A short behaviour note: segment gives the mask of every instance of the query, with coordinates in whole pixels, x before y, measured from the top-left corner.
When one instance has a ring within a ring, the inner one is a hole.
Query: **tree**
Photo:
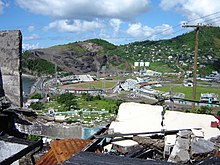
[[[72,110],[71,109],[72,107],[75,108],[77,107],[77,103],[75,99],[77,97],[73,94],[69,93],[66,93],[59,95],[56,100],[59,104],[63,104],[66,111]]]
[[[212,108],[207,106],[201,106],[201,107],[197,109],[196,113],[201,114],[210,114],[212,110]]]
[[[35,94],[35,95],[30,98],[32,99],[42,99],[42,97],[40,93],[39,93]]]
[[[82,97],[85,101],[93,101],[94,99],[95,98],[88,93],[84,93],[83,92]]]
[[[42,110],[44,107],[43,103],[39,102],[35,102],[37,103],[31,103],[30,108],[32,108],[34,110]]]

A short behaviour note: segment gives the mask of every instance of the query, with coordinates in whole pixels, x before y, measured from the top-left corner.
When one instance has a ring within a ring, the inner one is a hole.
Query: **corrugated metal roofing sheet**
[[[80,151],[91,142],[92,142],[92,140],[74,139],[65,139],[61,140],[55,140],[50,143],[51,149],[35,164],[38,165],[54,165],[62,163],[67,160],[73,155],[79,152]]]
[[[176,165],[176,163],[167,162],[158,160],[149,160],[143,159],[133,158],[118,156],[111,155],[105,154],[100,154],[92,152],[79,152],[79,153],[69,159],[70,160],[65,161],[63,165]]]

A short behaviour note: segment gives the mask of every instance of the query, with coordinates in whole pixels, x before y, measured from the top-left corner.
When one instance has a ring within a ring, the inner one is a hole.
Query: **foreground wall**
[[[23,149],[27,147],[29,146],[27,145],[21,144],[8,142],[2,141],[0,141],[0,162],[19,152]],[[18,160],[16,161],[11,165],[19,165],[19,160]]]
[[[17,106],[22,107],[23,102],[22,91],[22,85],[21,76],[22,72],[21,67],[21,62],[22,42],[22,36],[20,31],[18,30],[11,30],[9,31],[0,31],[0,97],[4,96],[4,95],[8,97],[12,102],[13,105]]]

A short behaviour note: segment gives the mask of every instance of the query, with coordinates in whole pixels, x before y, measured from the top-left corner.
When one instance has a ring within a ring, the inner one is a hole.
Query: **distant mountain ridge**
[[[55,63],[61,69],[77,74],[86,73],[105,73],[109,74],[125,72],[129,72],[132,70],[134,61],[147,61],[153,63],[159,62],[159,63],[168,65],[173,71],[178,71],[179,67],[185,70],[192,70],[194,54],[195,38],[195,31],[187,33],[171,39],[155,41],[148,41],[136,42],[118,46],[112,44],[104,40],[98,39],[94,39],[61,45],[57,45],[49,48],[41,49],[37,49],[25,52],[23,56],[24,60],[23,65],[25,72],[34,73],[41,73],[40,69],[36,69],[36,65],[41,66],[42,60],[45,64],[48,61],[53,69]],[[220,68],[219,64],[220,60],[220,28],[206,28],[199,31],[199,52],[198,59],[199,69],[201,74],[206,74],[212,70],[216,70],[220,72]],[[38,60],[41,59],[41,61],[36,64],[36,60]],[[203,66],[207,69],[202,69]]]

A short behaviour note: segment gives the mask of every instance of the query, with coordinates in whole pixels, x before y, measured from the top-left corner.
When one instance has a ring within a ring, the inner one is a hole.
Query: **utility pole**
[[[193,87],[192,96],[192,100],[196,100],[196,83],[197,85],[196,81],[197,65],[198,49],[199,35],[199,29],[202,28],[212,27],[213,26],[199,25],[183,25],[183,27],[188,28],[196,28],[196,32],[195,45],[194,60],[193,78]],[[192,109],[195,110],[195,102],[192,102]]]

